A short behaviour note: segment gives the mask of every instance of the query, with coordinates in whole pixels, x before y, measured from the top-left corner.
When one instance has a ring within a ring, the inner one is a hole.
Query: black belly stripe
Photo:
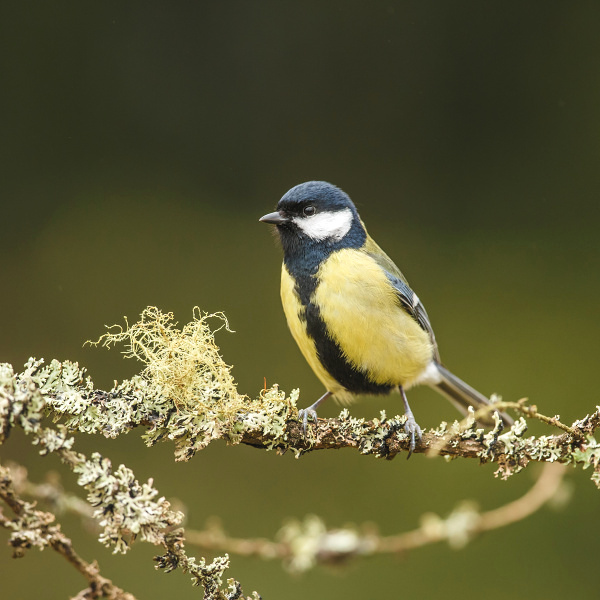
[[[303,313],[300,318],[306,320],[306,332],[314,341],[319,360],[328,373],[347,390],[353,393],[376,394],[388,394],[394,386],[378,384],[370,380],[365,373],[355,368],[351,363],[347,361],[339,345],[329,336],[324,322],[321,317],[319,309],[311,300],[318,284],[316,276],[309,274],[302,274],[295,277],[295,289],[303,307]]]

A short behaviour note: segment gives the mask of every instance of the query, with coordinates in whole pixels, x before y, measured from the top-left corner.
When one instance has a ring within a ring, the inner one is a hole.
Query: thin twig
[[[317,564],[334,564],[352,557],[376,554],[397,554],[446,540],[452,545],[459,546],[481,533],[506,526],[524,519],[537,511],[557,494],[566,471],[565,465],[548,463],[543,466],[540,475],[534,484],[522,497],[496,509],[480,513],[470,505],[462,505],[446,520],[431,516],[424,518],[421,527],[408,532],[383,537],[373,531],[361,536],[357,535],[355,530],[335,530],[323,531],[313,547],[314,559],[310,566]],[[187,531],[186,538],[188,542],[208,551],[229,553],[266,559],[279,559],[290,562],[294,559],[296,538],[278,542],[262,538],[240,539],[229,537],[223,530],[218,522],[213,522],[203,531]],[[336,550],[330,540],[345,536],[346,540],[354,540],[346,549]]]
[[[526,494],[516,500],[505,505],[482,514],[480,526],[480,531],[487,531],[505,526],[523,520],[538,510],[556,495],[567,471],[567,466],[553,463],[545,463],[535,484]]]
[[[554,463],[545,463],[534,485],[520,498],[498,508],[480,513],[470,513],[473,518],[467,532],[470,539],[477,534],[506,526],[524,519],[534,513],[555,496],[566,473],[566,466]],[[381,538],[377,547],[377,553],[401,553],[445,540],[451,541],[452,531],[446,526],[434,526],[429,522],[414,530],[402,534]],[[437,525],[444,525],[443,521],[439,520]]]
[[[541,421],[549,425],[554,426],[570,434],[575,438],[582,438],[583,436],[581,431],[573,427],[571,427],[563,423],[559,420],[559,416],[549,417],[537,412],[537,405],[526,405],[527,398],[524,398],[516,402],[500,402],[492,406],[501,410],[508,409],[513,409],[524,415]]]
[[[491,413],[496,413],[497,424],[496,433],[496,438],[503,431],[504,427],[502,422],[499,416],[499,412],[508,409],[513,409],[522,414],[558,428],[568,433],[573,443],[581,443],[585,438],[586,431],[582,428],[570,427],[564,424],[560,421],[558,416],[548,417],[538,412],[536,405],[526,406],[527,397],[515,402],[507,402],[501,401],[492,403],[468,414],[465,418],[443,435],[436,440],[430,445],[427,453],[429,457],[435,457],[441,454],[447,454],[443,451],[447,448],[449,442],[462,434],[471,428],[481,419],[488,416]]]

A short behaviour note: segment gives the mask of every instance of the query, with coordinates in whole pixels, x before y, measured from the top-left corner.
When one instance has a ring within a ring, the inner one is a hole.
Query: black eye
[[[303,212],[304,216],[311,216],[315,214],[316,212],[316,208],[312,205],[308,205],[303,208]]]

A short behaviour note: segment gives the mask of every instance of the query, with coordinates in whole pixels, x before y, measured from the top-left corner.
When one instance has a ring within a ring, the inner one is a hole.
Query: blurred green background
[[[482,391],[514,400],[527,395],[545,414],[560,414],[567,423],[595,409],[600,251],[597,239],[600,186],[600,4],[593,2],[346,2],[192,2],[182,3],[63,2],[3,3],[0,9],[1,70],[0,211],[3,291],[0,295],[0,359],[20,367],[29,356],[79,360],[100,387],[132,374],[140,367],[117,352],[81,346],[127,315],[133,321],[147,304],[174,311],[180,324],[190,320],[194,304],[207,311],[225,310],[235,334],[219,333],[217,338],[243,392],[255,395],[266,380],[288,391],[300,386],[303,407],[323,392],[288,334],[278,297],[280,253],[267,228],[257,222],[291,186],[308,179],[325,179],[342,187],[353,197],[371,233],[404,271],[429,311],[446,364]],[[349,452],[320,452],[297,460],[247,448],[213,445],[186,464],[174,464],[169,443],[147,450],[136,431],[117,441],[77,438],[78,449],[98,449],[118,464],[124,461],[142,480],[152,476],[161,494],[182,500],[189,510],[188,526],[199,528],[210,515],[218,515],[235,536],[272,536],[286,518],[318,513],[331,527],[373,521],[386,535],[414,528],[423,511],[447,514],[460,499],[474,498],[487,510],[517,497],[531,485],[536,465],[505,483],[493,478],[494,466],[426,459],[379,461]],[[230,574],[268,598],[358,598],[390,595],[400,588],[406,596],[462,598],[476,590],[487,598],[597,597],[598,495],[586,472],[570,472],[571,501],[563,511],[544,509],[526,521],[489,534],[459,552],[435,545],[399,558],[376,558],[334,571],[322,568],[294,578],[277,564],[233,557]],[[138,543],[125,558],[113,558],[72,516],[59,517],[84,559],[98,558],[104,575],[139,598],[198,598],[187,577],[153,571],[154,547]],[[65,598],[84,588],[84,580],[51,550],[13,560],[0,530],[0,572],[6,598]],[[49,469],[59,469],[69,490],[77,487],[54,457],[41,459],[17,431],[0,453],[25,464],[36,481]],[[409,393],[418,422],[426,428],[457,416],[450,404],[428,389]],[[397,397],[364,400],[350,409],[355,416],[401,411]],[[332,402],[319,414],[333,417],[339,410]]]

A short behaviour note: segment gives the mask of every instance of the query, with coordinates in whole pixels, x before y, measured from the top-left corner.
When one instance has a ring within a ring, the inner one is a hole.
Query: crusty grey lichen
[[[113,548],[113,553],[125,553],[129,547],[132,540],[138,537],[142,540],[155,544],[160,544],[166,528],[178,525],[183,519],[183,513],[171,511],[169,502],[163,497],[156,499],[158,492],[153,486],[152,478],[145,483],[138,482],[131,470],[122,464],[113,470],[111,461],[94,452],[88,460],[82,456],[73,467],[74,473],[78,475],[77,483],[88,491],[88,502],[96,508],[94,515],[103,529],[99,540],[105,545]]]
[[[586,438],[586,446],[583,448],[578,448],[573,451],[572,460],[573,464],[582,464],[584,470],[590,467],[594,468],[591,478],[597,487],[600,488],[600,445],[592,435],[588,435]]]

